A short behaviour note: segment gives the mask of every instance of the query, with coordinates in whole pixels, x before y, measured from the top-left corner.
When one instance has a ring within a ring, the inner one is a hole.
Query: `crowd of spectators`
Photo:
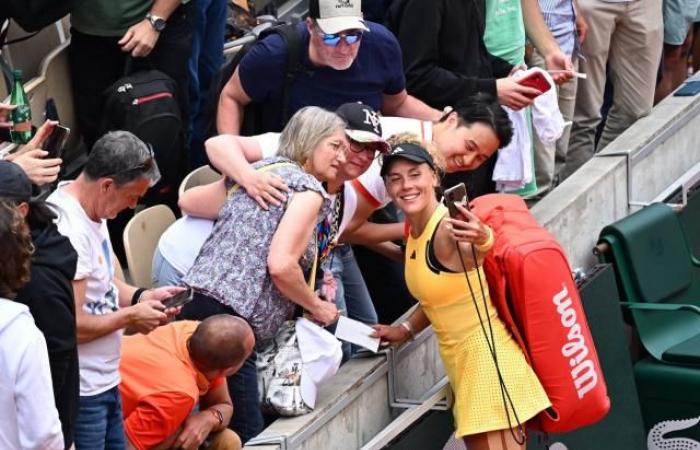
[[[414,199],[391,182],[382,158],[405,171],[395,177],[405,184],[417,180],[410,168],[419,165],[428,186],[434,173],[439,189],[465,182],[471,199],[501,189],[494,180],[502,149],[514,146],[534,166],[513,191],[532,201],[544,196],[641,117],[685,79],[698,6],[658,0],[402,0],[385,1],[309,0],[309,17],[294,26],[301,43],[300,71],[288,80],[290,43],[274,32],[249,48],[221,90],[215,120],[218,135],[205,141],[201,124],[209,92],[222,64],[226,0],[97,0],[76,2],[71,13],[70,64],[78,126],[89,155],[77,179],[56,182],[63,162],[40,148],[57,123],[49,120],[37,128],[33,139],[0,160],[0,246],[4,260],[0,273],[0,403],[13,417],[0,423],[0,447],[25,449],[186,448],[236,449],[264,429],[255,361],[257,351],[276,334],[282,323],[300,312],[332,330],[340,314],[376,327],[390,341],[404,341],[403,330],[376,325],[399,317],[384,315],[386,301],[409,305],[383,296],[368,281],[381,272],[383,284],[409,296],[403,274],[404,218],[390,209],[392,202],[410,210]],[[122,211],[135,208],[161,175],[152,146],[130,131],[103,132],[104,91],[126,73],[146,68],[162,71],[174,80],[185,137],[173,150],[173,158],[186,158],[192,169],[207,162],[224,176],[218,182],[190,189],[179,197],[180,218],[162,234],[153,257],[153,288],[134,286],[119,277],[120,263],[112,246],[122,240],[107,227]],[[527,67],[539,68],[554,93],[551,98],[565,125],[550,142],[535,133],[540,89],[518,82]],[[268,113],[251,136],[239,136],[250,104]],[[181,308],[166,308],[162,301],[185,290],[193,287],[195,299]],[[354,256],[353,245],[370,249],[377,266],[399,268],[386,273]],[[484,231],[475,234],[440,236],[483,248]],[[11,106],[0,103],[0,127],[8,129]],[[318,266],[316,289],[308,286],[305,278]],[[378,223],[376,211],[390,212],[390,223]],[[421,224],[422,212],[411,210],[409,223]],[[344,345],[345,361],[357,350]],[[362,7],[378,22],[363,20]],[[612,97],[605,98],[606,83],[612,87]]]

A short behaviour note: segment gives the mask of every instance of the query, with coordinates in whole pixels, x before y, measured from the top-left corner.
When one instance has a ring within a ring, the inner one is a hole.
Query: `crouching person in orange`
[[[226,427],[234,413],[225,377],[235,373],[251,353],[255,342],[251,328],[243,319],[229,315],[215,315],[203,321],[180,321],[163,326],[146,335],[139,334],[123,338],[120,368],[121,378],[120,390],[122,398],[125,430],[128,449],[175,449],[195,450],[201,447],[213,450],[237,450],[242,447],[239,437]]]

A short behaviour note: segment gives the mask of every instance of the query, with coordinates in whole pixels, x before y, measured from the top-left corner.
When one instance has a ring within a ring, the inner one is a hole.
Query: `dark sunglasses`
[[[345,33],[327,34],[319,31],[319,35],[323,41],[324,45],[334,47],[340,44],[341,39],[345,40],[346,44],[353,45],[359,42],[362,37],[363,31],[356,31]]]

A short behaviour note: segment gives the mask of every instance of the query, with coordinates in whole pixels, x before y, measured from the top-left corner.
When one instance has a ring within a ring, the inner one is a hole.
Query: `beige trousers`
[[[556,175],[559,174],[566,159],[569,143],[571,126],[566,126],[561,137],[552,145],[546,145],[541,142],[533,129],[534,156],[535,174],[538,188],[537,195],[547,193],[551,188]],[[561,85],[557,86],[558,102],[559,109],[565,122],[571,122],[573,118],[578,81],[577,77]],[[546,69],[544,60],[535,48],[530,58],[529,66]],[[578,59],[573,56],[572,61],[574,67],[577,71]]]
[[[579,11],[588,22],[588,33],[582,47],[583,58],[579,61],[579,70],[587,74],[587,79],[579,81],[572,129],[564,174],[565,178],[591,158],[596,150],[594,146],[595,132],[601,120],[600,110],[603,103],[607,63],[614,92],[613,101],[597,149],[602,149],[636,121],[649,113],[652,107],[658,69],[661,55],[663,36],[662,0],[637,0],[616,3],[599,0],[578,0]]]

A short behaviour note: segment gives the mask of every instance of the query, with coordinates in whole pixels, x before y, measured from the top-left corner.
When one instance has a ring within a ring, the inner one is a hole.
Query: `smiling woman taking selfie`
[[[449,217],[447,208],[437,200],[435,190],[440,184],[436,161],[423,146],[408,142],[395,145],[391,153],[384,158],[381,171],[389,196],[404,213],[410,226],[405,253],[405,274],[407,286],[420,305],[406,321],[396,326],[376,325],[375,335],[394,344],[404,342],[431,324],[437,337],[440,352],[455,398],[453,409],[457,438],[463,438],[469,450],[505,450],[524,449],[524,435],[518,436],[518,426],[549,406],[548,398],[521,350],[499,317],[489,297],[486,282],[477,269],[493,244],[493,231],[463,206],[456,205],[457,217]]]

